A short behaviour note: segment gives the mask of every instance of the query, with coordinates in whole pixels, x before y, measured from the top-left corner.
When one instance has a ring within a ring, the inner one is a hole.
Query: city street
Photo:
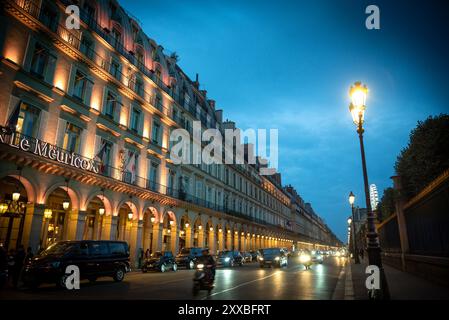
[[[254,300],[264,299],[268,300],[331,299],[335,290],[341,270],[345,263],[344,258],[327,257],[322,265],[313,265],[311,270],[305,270],[303,266],[296,262],[296,258],[290,258],[288,267],[280,269],[276,268],[267,268],[261,269],[257,263],[248,263],[241,267],[227,268],[218,268],[216,274],[216,286],[209,297],[206,291],[201,291],[196,298],[192,296],[192,280],[194,271],[181,269],[176,272],[155,273],[130,272],[122,283],[116,283],[110,278],[100,278],[93,285],[86,281],[82,281],[80,290],[72,291],[58,289],[52,285],[44,286],[35,291],[25,289],[17,291],[5,290],[0,292],[0,300],[11,299],[160,299],[220,299],[241,300],[245,299]]]

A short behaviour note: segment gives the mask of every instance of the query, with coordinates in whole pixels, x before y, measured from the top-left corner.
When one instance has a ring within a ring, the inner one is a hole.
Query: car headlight
[[[226,261],[224,262],[229,262],[230,260],[229,256],[228,258],[227,256],[224,260]]]
[[[262,257],[258,257],[259,260],[262,261],[265,259]]]
[[[275,257],[275,261],[279,261],[280,259],[280,257]]]
[[[310,261],[311,260],[311,256],[309,255],[301,255],[299,260],[300,260],[301,263],[305,263]]]
[[[198,264],[197,267],[199,269],[203,269],[204,268],[204,264]]]

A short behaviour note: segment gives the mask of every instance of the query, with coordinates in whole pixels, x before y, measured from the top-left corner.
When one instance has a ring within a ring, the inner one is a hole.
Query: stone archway
[[[30,185],[27,186],[26,179],[17,179],[16,176],[6,176],[0,179],[0,241],[4,246],[8,250],[12,248],[16,249],[23,244],[24,230],[26,209],[28,201],[28,194],[33,192]]]
[[[80,216],[79,205],[79,195],[73,188],[69,186],[69,181],[57,183],[48,188],[44,194],[45,207],[44,224],[41,236],[41,246],[44,248],[55,242],[63,240],[78,240],[82,239],[84,230],[85,220],[83,215]]]

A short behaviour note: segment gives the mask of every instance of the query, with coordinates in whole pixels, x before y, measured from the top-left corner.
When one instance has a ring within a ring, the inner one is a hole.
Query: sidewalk
[[[390,292],[391,300],[449,300],[449,288],[444,287],[400,270],[384,264],[385,273]],[[361,263],[357,265],[352,262],[346,269],[346,287],[352,280],[353,294],[353,298],[356,300],[367,300],[367,290],[365,286],[365,281],[367,277],[365,270],[368,264],[366,257]],[[347,295],[345,299],[351,299],[351,295]]]

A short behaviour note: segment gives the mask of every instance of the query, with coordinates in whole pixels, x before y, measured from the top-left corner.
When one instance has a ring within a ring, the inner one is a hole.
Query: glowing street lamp
[[[154,223],[155,221],[155,217],[151,217],[150,219],[151,223]]]
[[[102,216],[103,216],[105,212],[105,208],[104,207],[100,207],[99,210],[99,215]]]
[[[132,220],[133,216],[133,214],[134,213],[130,212],[128,214],[128,219],[131,220]]]
[[[16,190],[16,191],[12,193],[12,200],[16,202],[20,199],[20,194],[19,190]]]
[[[347,222],[349,226],[352,222],[352,218],[350,216],[347,221]]]
[[[366,205],[367,213],[367,232],[368,244],[367,248],[368,254],[369,264],[377,266],[380,270],[381,282],[381,289],[373,291],[374,295],[372,298],[390,299],[388,288],[383,268],[380,251],[379,238],[375,226],[375,220],[370,201],[368,177],[365,156],[363,136],[364,131],[363,124],[365,120],[366,101],[368,92],[368,88],[360,82],[356,82],[350,89],[349,93],[351,100],[349,108],[353,121],[357,128],[357,132],[359,136],[360,147],[361,153]]]

